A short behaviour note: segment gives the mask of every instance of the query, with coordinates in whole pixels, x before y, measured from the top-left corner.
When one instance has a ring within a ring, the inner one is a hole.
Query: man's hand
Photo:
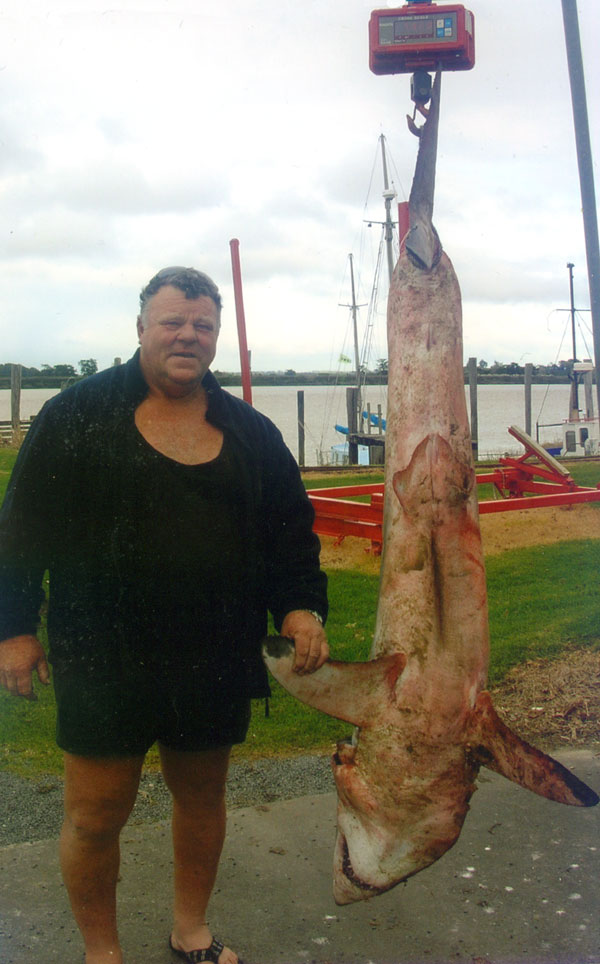
[[[295,644],[295,650],[294,671],[302,675],[307,673],[311,673],[320,668],[329,658],[329,648],[324,628],[317,618],[307,610],[295,610],[287,614],[282,624],[281,635],[293,639]]]
[[[0,642],[0,684],[10,692],[30,700],[36,700],[37,697],[33,691],[32,678],[33,669],[37,671],[38,679],[45,685],[49,683],[49,669],[43,648],[36,637],[32,635],[21,635]]]

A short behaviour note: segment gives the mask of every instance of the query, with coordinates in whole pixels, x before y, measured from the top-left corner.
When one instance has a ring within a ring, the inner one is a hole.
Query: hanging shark
[[[500,721],[485,687],[490,654],[485,570],[478,516],[475,475],[463,380],[461,295],[456,275],[432,222],[441,78],[437,73],[427,119],[420,131],[419,151],[409,202],[409,227],[391,283],[388,304],[389,383],[387,420],[383,551],[374,639],[369,660],[362,663],[329,662],[311,676],[295,674],[293,641],[273,636],[264,643],[264,659],[273,676],[297,698],[356,727],[351,741],[339,743],[332,762],[338,796],[337,835],[334,858],[334,898],[340,905],[371,897],[388,890],[441,857],[458,839],[482,765],[549,799],[574,806],[594,806],[599,796],[558,762],[525,742]]]

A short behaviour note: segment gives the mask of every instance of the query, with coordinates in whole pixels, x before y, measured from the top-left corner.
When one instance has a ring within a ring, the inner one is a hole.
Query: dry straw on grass
[[[509,671],[500,685],[491,691],[497,711],[503,720],[529,742],[541,747],[556,748],[566,745],[596,747],[600,750],[600,653],[583,650],[574,650],[557,660],[543,659],[528,661]]]
[[[502,719],[525,739],[545,749],[583,745],[600,748],[600,653],[575,648],[559,659],[543,659],[529,661],[511,670],[500,684],[492,690],[495,705]],[[574,539],[600,538],[600,511],[586,504],[564,508],[556,507],[486,515],[480,518],[484,551],[488,556],[512,549]],[[352,568],[374,574],[378,573],[381,559],[369,552],[369,542],[350,537],[337,546],[332,538],[323,537],[322,563],[327,568]]]

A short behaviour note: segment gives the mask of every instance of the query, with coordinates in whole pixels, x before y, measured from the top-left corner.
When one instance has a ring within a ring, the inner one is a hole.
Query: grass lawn
[[[492,643],[490,681],[496,684],[509,668],[527,659],[559,655],[573,643],[600,649],[600,540],[581,540],[507,551],[487,559],[490,626]],[[37,686],[38,702],[21,701],[0,690],[0,767],[28,776],[61,772],[61,755],[54,744],[55,709],[52,688]],[[234,750],[236,759],[322,750],[347,734],[349,727],[301,705],[274,683],[269,718],[265,718],[264,703],[256,701],[247,744]],[[334,657],[345,660],[366,659],[370,648],[378,593],[378,577],[351,570],[335,569],[329,573],[331,610],[328,632]],[[578,463],[572,473],[581,484],[596,485],[600,479],[600,463]],[[14,451],[0,448],[0,497],[14,459]],[[354,484],[353,478],[335,475],[330,484]],[[157,763],[156,753],[151,752],[147,761],[150,767]],[[372,481],[361,474],[356,482]],[[324,479],[310,481],[324,486]]]
[[[510,667],[530,658],[558,655],[576,641],[578,646],[600,647],[600,595],[598,581],[600,566],[600,540],[584,540],[510,551],[489,558],[487,562],[491,637],[492,641],[490,682],[498,682]],[[349,727],[300,704],[274,683],[269,718],[265,718],[264,703],[256,701],[248,741],[234,752],[236,759],[322,750],[347,734]],[[54,745],[54,704],[52,690],[37,685],[39,700],[35,704],[19,700],[0,692],[0,766],[25,775],[36,775],[42,772],[61,772],[61,757]],[[330,572],[331,616],[327,626],[334,657],[346,660],[365,659],[368,654],[373,630],[378,588],[377,576],[337,569]],[[151,767],[156,762],[156,755],[151,752],[148,762]]]
[[[0,504],[3,499],[14,462],[16,458],[17,450],[10,447],[0,447]]]

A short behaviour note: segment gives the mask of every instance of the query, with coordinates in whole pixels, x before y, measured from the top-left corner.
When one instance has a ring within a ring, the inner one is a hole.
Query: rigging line
[[[383,225],[381,231],[381,235],[376,266],[373,278],[372,286],[367,315],[367,321],[363,335],[362,358],[365,374],[364,378],[366,382],[366,370],[369,360],[372,341],[374,325],[374,316],[376,312],[378,300],[379,285],[385,236],[385,229]]]
[[[579,312],[576,311],[576,315],[578,326],[578,330],[583,340],[586,351],[587,357],[592,358],[589,346],[586,340],[585,332],[584,327],[584,319],[580,317]],[[588,328],[589,333],[592,334],[591,329]],[[585,327],[587,328],[587,324]]]
[[[397,179],[400,186],[401,195],[404,201],[408,199],[408,195],[405,188],[403,184],[394,160],[393,156],[388,147],[387,156],[389,161],[391,161],[391,166],[394,170],[396,174]],[[392,183],[394,183],[393,178],[392,179]]]
[[[349,257],[344,258],[344,267],[341,278],[338,293],[338,304],[343,301],[344,297],[344,293],[347,289],[349,282],[348,283],[349,267]]]
[[[371,321],[373,301],[373,289],[378,270],[381,246],[379,246],[377,259],[373,276],[372,287],[368,300],[367,317],[365,326],[363,331],[363,335],[361,347],[361,363],[363,370],[366,368],[368,361],[368,344],[369,328]]]
[[[381,239],[378,251],[378,256],[376,268],[373,278],[371,297],[369,303],[367,323],[364,334],[363,341],[363,357],[367,359],[370,357],[374,332],[374,319],[377,314],[379,295],[379,288],[383,270],[385,246],[385,229],[382,225]],[[366,405],[367,377],[367,364],[363,365],[362,386]],[[386,396],[385,391],[381,393],[381,386],[379,386],[379,396],[384,400]],[[375,385],[370,387],[374,389]]]
[[[587,357],[591,358],[592,356],[590,349],[585,336],[585,333],[580,327],[579,332],[584,344],[586,352],[586,357]]]
[[[358,290],[365,289],[362,280],[363,273],[367,270],[365,266],[369,264],[369,273],[372,269],[370,267],[376,263],[376,259],[374,255],[373,234],[372,230],[364,223],[361,234],[361,241],[357,274],[358,284]],[[359,294],[359,299],[363,296]]]
[[[311,430],[306,421],[303,421],[302,424],[305,433],[305,437],[313,444],[317,445],[317,449],[322,451],[323,447],[323,436],[322,434],[319,440],[316,433]]]
[[[549,391],[550,385],[548,382],[546,385],[546,390],[541,401],[539,410],[536,419],[536,423],[539,423],[547,398]]]
[[[342,342],[341,348],[338,355],[337,364],[333,385],[328,385],[325,402],[323,409],[323,416],[321,424],[321,433],[320,442],[321,450],[323,447],[326,426],[335,423],[337,413],[337,409],[334,415],[334,405],[336,401],[336,389],[340,387],[341,365],[341,356],[346,354],[346,349],[351,337],[352,312],[348,311],[345,332]],[[340,403],[338,397],[338,408]]]
[[[387,395],[388,393],[387,384],[383,384],[379,386],[379,394],[381,399],[384,403],[387,409]],[[382,251],[382,256],[378,284],[381,277],[381,273],[383,270],[384,261],[383,250]],[[371,352],[372,350],[372,342],[376,330],[375,323],[373,323],[371,337]],[[386,350],[387,348],[387,318],[385,322],[386,334]],[[384,357],[387,358],[387,349]],[[387,274],[386,279],[387,281]]]
[[[556,365],[557,361],[562,349],[570,322],[568,318],[563,330],[563,334],[557,351],[555,357],[553,364]],[[549,382],[546,386],[546,390],[542,399],[536,420],[538,423],[539,421],[549,393],[550,386]],[[546,319],[549,320],[549,314]]]
[[[373,293],[371,304],[371,342],[375,333],[375,322],[378,315],[380,292],[384,260],[386,253],[385,226],[382,224],[380,244],[378,254],[377,270],[374,276]],[[384,293],[385,305],[382,311],[384,317],[384,334],[383,341],[385,345],[384,350],[387,358],[387,298],[389,291],[389,284],[386,271],[383,283],[384,287]],[[393,237],[393,243],[392,248],[395,264],[399,257],[399,245],[396,232]]]
[[[338,383],[339,373],[339,355],[338,357],[337,368],[333,385],[328,383],[325,395],[325,402],[323,406],[323,418],[321,424],[321,446],[322,446],[326,420],[333,406],[333,396]],[[329,371],[333,371],[333,347],[330,357]]]
[[[363,215],[368,205],[371,192],[377,163],[378,159],[378,145],[375,151],[367,193],[363,207]],[[379,145],[379,139],[378,142]]]
[[[340,345],[338,340],[336,352],[337,329],[337,324],[331,343],[329,366],[329,372],[335,372],[335,377],[333,383],[328,383],[325,395],[325,400],[322,410],[321,433],[320,445],[322,449],[326,426],[330,424],[334,417],[333,412],[336,395],[336,390],[339,386],[339,381],[341,373],[341,365],[340,356],[346,353],[346,346],[349,336],[350,316],[346,322],[346,330]],[[338,303],[342,301],[344,291],[347,282],[349,261],[346,257],[339,286]],[[334,360],[334,350],[336,355]]]
[[[380,141],[382,137],[383,139],[386,151],[386,158],[390,156],[387,138],[383,134],[378,139],[369,186],[363,212],[365,216],[362,227],[359,257],[359,264],[363,265],[366,263],[365,252],[367,245],[366,240],[369,236],[369,246],[370,264],[375,264],[379,255],[379,246],[377,249],[377,257],[374,256],[374,251],[373,236],[370,230],[372,224],[383,224],[378,219],[372,220],[366,217],[366,209],[368,205],[373,185],[374,172],[379,163],[380,157]],[[396,221],[394,223],[392,234],[392,250],[394,259],[397,260],[399,253],[399,240],[397,237],[398,230]],[[394,178],[392,176],[391,183],[395,190]]]
[[[561,352],[562,348],[570,323],[568,318],[563,330],[563,334],[555,357],[554,364],[557,364],[558,359]]]

